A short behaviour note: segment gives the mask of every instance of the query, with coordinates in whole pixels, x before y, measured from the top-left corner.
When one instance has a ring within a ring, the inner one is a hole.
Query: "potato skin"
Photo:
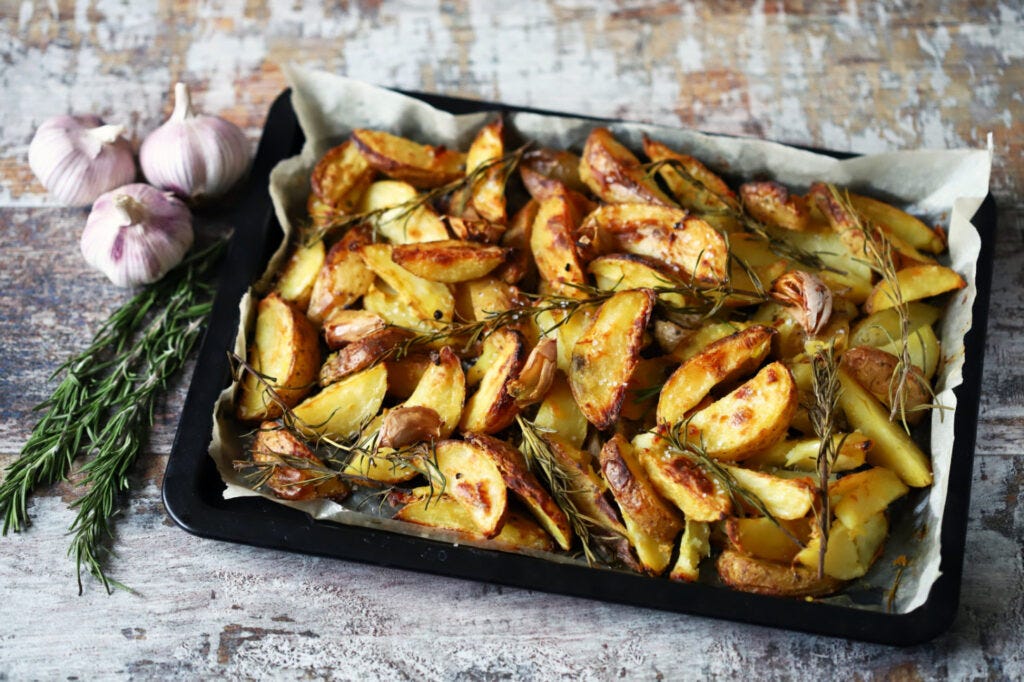
[[[436,282],[455,283],[473,280],[486,276],[510,256],[509,250],[495,246],[490,246],[462,240],[446,240],[442,241],[397,245],[392,250],[392,260],[415,275]]]
[[[718,558],[716,565],[721,580],[728,586],[741,591],[780,597],[819,597],[831,594],[842,588],[845,583],[827,575],[820,579],[815,570],[799,565],[787,565],[750,557],[731,549],[726,549]]]
[[[338,214],[349,214],[355,211],[362,194],[373,180],[375,173],[358,149],[349,139],[326,153],[316,165],[310,179],[312,194],[319,200],[319,204]]]
[[[351,139],[370,166],[392,178],[404,181],[418,188],[434,188],[463,176],[466,155],[442,146],[436,147],[421,144],[381,131],[358,129],[352,132]]]
[[[639,202],[670,206],[676,205],[657,186],[653,179],[647,176],[636,156],[615,139],[607,128],[597,127],[592,130],[585,143],[579,167],[579,177],[596,196],[609,203]]]
[[[646,534],[659,541],[670,542],[683,530],[682,520],[660,497],[648,479],[646,473],[637,461],[629,443],[621,434],[617,434],[604,445],[599,455],[601,471],[624,515],[628,515]]]
[[[314,322],[319,323],[335,309],[348,307],[367,292],[374,279],[374,275],[364,264],[359,254],[360,247],[372,242],[372,232],[368,226],[358,226],[348,231],[343,238],[327,252],[324,263],[313,284],[307,314]]]
[[[842,357],[842,364],[856,380],[876,398],[887,407],[891,407],[890,390],[893,376],[898,366],[899,359],[890,353],[877,348],[860,346],[847,350]],[[912,365],[906,386],[905,416],[908,423],[917,424],[926,412],[913,409],[928,403],[930,398],[927,381],[919,368]]]

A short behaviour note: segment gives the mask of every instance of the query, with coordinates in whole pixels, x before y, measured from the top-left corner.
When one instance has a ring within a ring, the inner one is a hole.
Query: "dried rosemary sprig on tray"
[[[819,450],[816,461],[820,507],[818,514],[820,541],[818,563],[818,578],[823,577],[831,520],[831,513],[829,497],[829,478],[845,437],[836,443],[835,438],[839,396],[841,389],[834,340],[826,347],[815,352],[812,358],[812,379],[814,403],[809,410],[809,416],[816,435],[820,440]]]
[[[221,240],[187,258],[179,267],[129,300],[103,324],[88,348],[57,369],[65,374],[52,396],[36,408],[45,412],[24,446],[20,457],[7,468],[4,482],[0,487],[0,512],[4,519],[3,533],[20,531],[30,522],[25,500],[36,489],[65,478],[77,457],[92,456],[82,469],[85,494],[70,505],[78,512],[71,527],[72,539],[69,555],[75,560],[80,593],[82,589],[81,574],[84,567],[109,590],[124,586],[104,575],[104,565],[110,554],[111,523],[120,494],[129,488],[128,472],[144,445],[163,389],[188,358],[211,308],[212,287],[208,280],[225,244]]]

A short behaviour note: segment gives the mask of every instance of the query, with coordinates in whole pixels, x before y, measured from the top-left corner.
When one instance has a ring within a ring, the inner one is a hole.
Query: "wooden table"
[[[570,679],[731,677],[743,669],[771,678],[1019,678],[1024,676],[1024,358],[1024,200],[1024,11],[1016,2],[862,3],[829,2],[687,3],[681,8],[670,2],[415,2],[251,0],[229,3],[57,1],[8,3],[0,11],[3,115],[0,119],[0,369],[0,466],[13,460],[35,421],[31,408],[48,394],[50,371],[84,343],[124,296],[82,262],[77,243],[87,210],[57,208],[29,172],[25,153],[34,128],[47,116],[90,111],[129,126],[137,140],[165,118],[172,81],[189,81],[199,107],[230,117],[256,138],[269,104],[285,85],[278,65],[288,60],[317,65],[376,83],[591,114],[636,119],[861,152],[922,147],[980,147],[991,130],[997,154],[992,179],[1000,225],[960,616],[950,632],[929,645],[899,650],[207,541],[187,535],[170,522],[160,502],[161,479],[187,381],[179,379],[159,414],[148,450],[139,461],[117,533],[113,575],[139,591],[108,596],[94,583],[79,597],[65,549],[75,485],[60,484],[34,498],[32,531],[0,539],[0,679],[129,677],[492,678]]]

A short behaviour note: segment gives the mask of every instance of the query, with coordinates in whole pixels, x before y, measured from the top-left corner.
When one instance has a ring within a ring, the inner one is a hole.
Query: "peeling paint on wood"
[[[951,632],[928,645],[904,651],[202,540],[178,530],[164,512],[158,491],[186,386],[181,378],[160,410],[148,450],[138,464],[117,537],[115,576],[139,592],[108,596],[94,584],[79,598],[65,551],[75,480],[49,489],[32,504],[37,523],[28,533],[0,539],[0,679],[79,677],[219,677],[575,679],[733,677],[737,670],[755,669],[766,679],[833,677],[838,669],[860,679],[1010,679],[1024,677],[1024,302],[1024,10],[1018,2],[807,2],[802,0],[741,2],[527,0],[502,4],[462,1],[207,0],[203,1],[27,0],[0,8],[0,88],[4,103],[0,134],[0,467],[12,461],[35,421],[30,408],[47,396],[49,372],[86,341],[105,316],[127,297],[83,264],[76,245],[87,210],[56,208],[26,168],[25,156],[34,128],[51,114],[94,112],[128,127],[136,141],[166,118],[172,81],[188,80],[199,106],[235,121],[256,139],[269,104],[285,85],[279,64],[295,60],[383,84],[605,116],[616,116],[862,152],[921,147],[982,146],[991,130],[996,154],[992,183],[1000,224],[960,615]]]

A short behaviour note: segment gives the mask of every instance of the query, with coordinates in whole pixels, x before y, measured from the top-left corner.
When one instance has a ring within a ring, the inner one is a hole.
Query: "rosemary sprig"
[[[142,444],[140,439],[152,420],[152,408],[140,411],[139,416],[128,424],[116,417],[124,408],[135,405],[139,395],[138,381],[158,383],[161,388],[184,362],[199,332],[199,325],[209,312],[209,303],[203,303],[210,290],[203,281],[223,250],[224,242],[220,242],[193,254],[167,276],[133,296],[102,325],[87,348],[57,369],[53,376],[65,374],[52,395],[35,409],[45,412],[23,447],[19,458],[8,467],[0,491],[0,513],[3,517],[3,533],[22,531],[30,522],[25,501],[34,490],[66,478],[75,458],[95,452],[97,460],[115,458],[133,460]],[[109,590],[110,584],[100,570],[101,546],[109,534],[106,518],[94,528],[101,531],[90,540],[77,541],[97,559],[93,565],[83,553],[77,565],[79,577],[83,559]],[[81,510],[74,526],[86,524],[84,513],[102,512],[104,507],[88,508],[89,501],[76,503]],[[163,310],[146,328],[140,341],[134,340],[145,320],[155,310]],[[97,489],[107,483],[91,473],[83,483]],[[96,463],[89,471],[101,468]]]
[[[559,461],[541,435],[546,430],[517,414],[516,419],[522,434],[522,439],[519,449],[525,457],[528,467],[540,478],[552,495],[557,505],[564,511],[575,534],[580,540],[583,553],[588,565],[593,565],[597,560],[598,549],[597,545],[598,539],[591,531],[599,527],[595,520],[584,514],[575,503],[572,497],[576,490],[572,476]]]
[[[778,256],[792,260],[806,267],[818,270],[838,271],[825,263],[819,256],[771,234],[767,226],[744,210],[742,206],[708,187],[686,169],[685,164],[676,159],[667,158],[643,165],[651,176],[666,166],[677,172],[699,189],[718,200],[720,207],[712,211],[694,211],[698,215],[722,214],[733,218],[741,223],[746,230],[768,244],[769,248]]]
[[[695,442],[686,435],[689,423],[688,419],[673,424],[661,435],[668,443],[667,449],[685,457],[717,481],[729,496],[734,507],[739,507],[741,502],[751,507],[767,519],[801,548],[805,545],[790,530],[780,523],[758,496],[740,484],[725,467],[708,454],[701,438],[701,442]]]
[[[409,200],[396,205],[355,213],[340,213],[324,224],[317,227],[308,226],[304,229],[306,245],[311,245],[335,232],[344,230],[358,224],[367,223],[375,225],[380,218],[387,214],[389,220],[406,222],[421,207],[435,204],[445,197],[463,189],[472,189],[488,174],[496,169],[504,185],[518,166],[530,144],[526,144],[503,156],[483,163],[465,176],[426,191]],[[463,211],[469,198],[468,194],[459,198],[459,205],[455,207],[458,214]]]
[[[820,440],[819,450],[817,458],[818,492],[820,503],[818,518],[820,541],[818,563],[818,577],[823,577],[831,519],[829,492],[829,478],[845,437],[837,443],[834,439],[839,396],[841,389],[834,340],[824,348],[817,350],[812,358],[812,379],[814,403],[809,410],[809,416],[816,435]]]

